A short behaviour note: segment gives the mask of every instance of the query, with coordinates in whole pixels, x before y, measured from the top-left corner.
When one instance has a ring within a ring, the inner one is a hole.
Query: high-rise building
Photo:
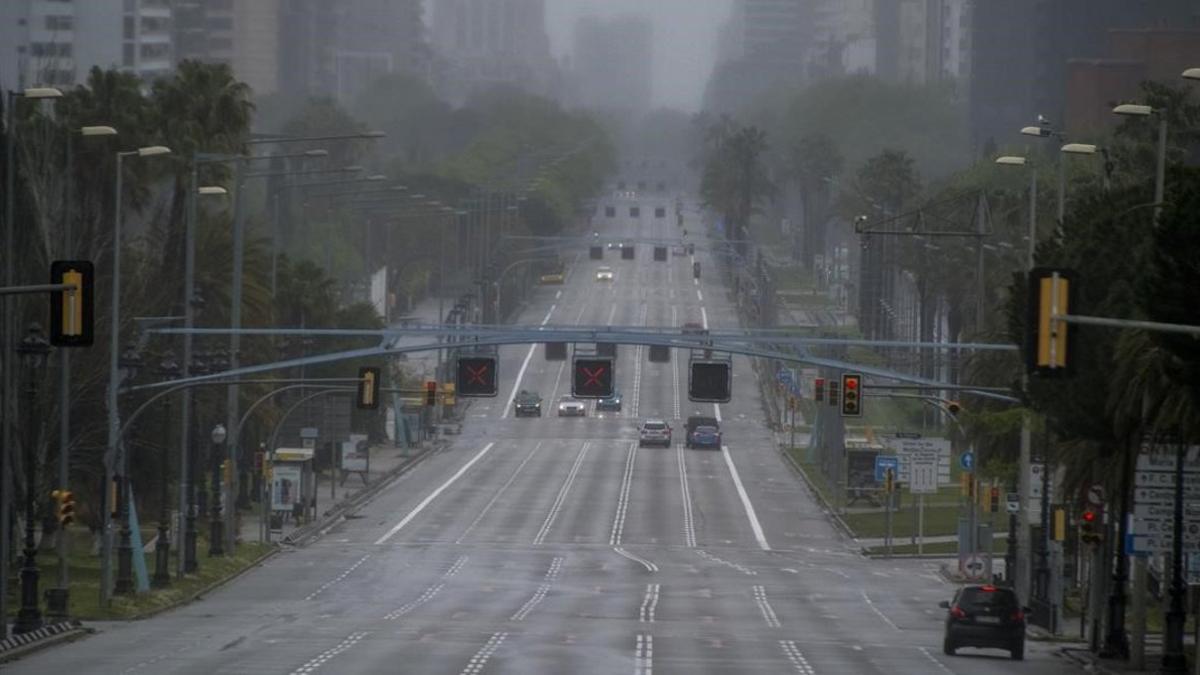
[[[431,44],[444,65],[439,78],[442,89],[452,99],[461,100],[476,91],[494,84],[513,84],[533,93],[554,97],[558,94],[557,65],[552,57],[545,25],[545,0],[434,0]]]
[[[281,3],[280,24],[280,63],[279,86],[282,91],[295,96],[329,96],[343,102],[352,100],[375,79],[385,74],[403,70],[428,76],[428,59],[424,42],[421,0],[287,0]]]
[[[651,107],[653,47],[653,28],[649,18],[642,16],[631,15],[611,18],[585,17],[578,21],[575,28],[572,68],[574,75],[572,80],[579,90],[573,102],[590,108],[645,112]]]
[[[177,61],[190,59],[230,65],[238,78],[248,84],[256,94],[270,94],[278,90],[280,76],[281,0],[189,0],[175,4],[175,56]]]
[[[705,108],[722,112],[731,110],[783,83],[799,84],[806,81],[806,66],[813,15],[810,0],[735,0],[732,15],[721,31],[721,54],[705,94]]]

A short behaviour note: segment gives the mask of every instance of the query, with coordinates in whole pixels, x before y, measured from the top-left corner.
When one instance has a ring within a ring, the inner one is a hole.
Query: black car
[[[597,400],[595,407],[595,411],[616,411],[618,412],[622,410],[622,397],[619,391],[614,390],[611,396]]]
[[[542,400],[539,393],[525,390],[521,390],[516,396],[514,402],[514,414],[516,417],[531,416],[541,417]]]
[[[1024,658],[1026,620],[1025,616],[1026,608],[1020,606],[1016,593],[1012,589],[987,584],[964,586],[957,591],[951,602],[942,601],[939,606],[947,610],[943,648],[944,654],[953,655],[959,647],[979,647],[1005,649],[1009,651],[1013,660],[1020,660]]]

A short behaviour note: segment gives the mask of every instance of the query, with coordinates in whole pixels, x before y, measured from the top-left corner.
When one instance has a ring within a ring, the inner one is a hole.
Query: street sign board
[[[936,459],[922,457],[918,459],[910,460],[910,474],[909,489],[912,494],[935,494],[938,490],[938,468]]]
[[[1160,535],[1143,535],[1135,534],[1131,536],[1133,553],[1173,553],[1173,537],[1171,533]],[[1200,534],[1194,535],[1185,534],[1183,550],[1186,553],[1200,553]]]
[[[877,483],[882,483],[885,479],[887,469],[892,469],[894,475],[899,474],[899,460],[897,456],[879,455],[875,457],[874,470],[875,479]]]
[[[898,480],[903,483],[911,483],[909,472],[911,461],[935,461],[937,466],[939,485],[949,485],[951,481],[950,474],[951,450],[950,443],[947,439],[934,437],[922,437],[918,434],[908,433],[898,433],[892,436],[881,436],[880,439],[884,445],[893,451],[900,460]]]
[[[1174,472],[1176,468],[1177,458],[1173,448],[1169,449],[1164,446],[1151,450],[1149,446],[1144,446],[1137,458],[1136,470],[1140,472],[1147,471]],[[1189,448],[1185,454],[1184,469],[1186,473],[1200,473],[1200,447],[1194,446]]]
[[[981,579],[986,568],[986,563],[981,555],[973,554],[966,558],[962,564],[962,569],[965,575],[971,579]]]
[[[1139,471],[1135,473],[1135,488],[1156,488],[1173,490],[1176,482],[1176,476],[1175,472]],[[1190,487],[1200,486],[1200,473],[1188,473],[1184,472],[1183,479],[1185,490]]]
[[[1134,488],[1134,498],[1135,504],[1160,504],[1173,505],[1175,500],[1175,488]],[[1200,485],[1185,485],[1183,493],[1185,501],[1200,500]]]
[[[973,471],[975,458],[973,452],[968,451],[963,453],[960,457],[960,466],[965,471]]]
[[[1134,518],[1142,520],[1152,520],[1173,521],[1174,515],[1174,504],[1156,504],[1144,503],[1134,505]],[[1200,503],[1184,503],[1184,518],[1189,521],[1193,519],[1200,520]]]
[[[1011,514],[1015,514],[1019,512],[1020,502],[1019,493],[1011,492],[1006,494],[1006,511]]]
[[[1092,505],[1099,506],[1103,504],[1105,494],[1103,485],[1097,483],[1090,486],[1087,492],[1087,502]]]

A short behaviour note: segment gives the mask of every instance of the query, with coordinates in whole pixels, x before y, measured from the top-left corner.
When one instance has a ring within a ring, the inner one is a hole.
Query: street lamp
[[[220,447],[225,441],[227,434],[226,427],[219,423],[211,430],[211,438],[213,446],[212,461],[213,465],[211,487],[211,513],[209,551],[209,557],[218,557],[225,555],[221,500],[222,478],[221,474],[222,458]]]
[[[1154,108],[1148,105],[1136,104],[1120,104],[1113,108],[1112,112],[1117,115],[1129,117],[1148,117],[1152,115],[1157,115],[1159,119],[1156,176],[1154,202],[1154,223],[1157,224],[1164,196],[1165,184],[1165,172],[1167,139],[1168,129],[1167,110]]]
[[[1195,68],[1190,68],[1184,71],[1181,76],[1186,79],[1195,80],[1200,80],[1200,67],[1193,67]]]
[[[130,515],[130,502],[129,457],[120,441],[118,432],[118,446],[120,450],[121,473],[117,481],[119,502],[117,506],[121,527],[118,548],[118,570],[114,591],[118,594],[127,594],[133,591],[132,535]],[[140,354],[135,346],[129,344],[119,359],[120,381],[123,382],[135,379],[143,364]]]
[[[152,583],[155,588],[165,588],[170,586],[169,563],[170,559],[168,491],[170,434],[169,430],[170,410],[169,397],[164,397],[162,405],[162,446],[160,462],[160,515],[156,543],[155,571]],[[177,378],[180,372],[179,364],[175,360],[173,352],[167,351],[155,372],[160,378],[167,380]]]
[[[37,440],[35,417],[37,384],[42,369],[51,350],[39,324],[33,323],[29,327],[27,336],[22,340],[17,350],[27,375],[26,397],[27,401],[27,429],[25,443],[25,544],[23,565],[20,573],[21,585],[21,605],[14,626],[14,633],[26,633],[39,629],[42,624],[38,595],[39,573],[36,560],[37,549],[35,542],[35,495],[38,491],[35,472],[36,464],[34,448]]]
[[[106,486],[112,483],[114,463],[118,460],[120,450],[118,441],[119,421],[118,396],[120,385],[119,362],[121,266],[123,173],[123,162],[126,157],[145,158],[170,154],[171,150],[165,146],[155,145],[116,153],[116,173],[114,203],[114,226],[112,238],[112,279],[111,288],[108,408],[108,450],[105,457]],[[104,553],[101,563],[101,596],[103,604],[107,605],[110,594],[109,584],[111,572],[111,560],[110,505],[104,504],[102,511],[103,526],[102,537]],[[106,502],[109,493],[106,489],[104,496]]]

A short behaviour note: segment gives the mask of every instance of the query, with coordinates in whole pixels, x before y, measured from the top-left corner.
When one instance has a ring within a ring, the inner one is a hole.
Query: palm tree
[[[815,254],[825,252],[825,221],[830,193],[830,181],[842,171],[844,160],[833,140],[825,133],[817,133],[804,136],[791,148],[788,159],[788,168],[791,175],[797,182],[803,204],[803,237],[795,237],[793,244],[793,259],[800,259],[800,251],[804,252],[805,264],[811,267],[815,262]]]

